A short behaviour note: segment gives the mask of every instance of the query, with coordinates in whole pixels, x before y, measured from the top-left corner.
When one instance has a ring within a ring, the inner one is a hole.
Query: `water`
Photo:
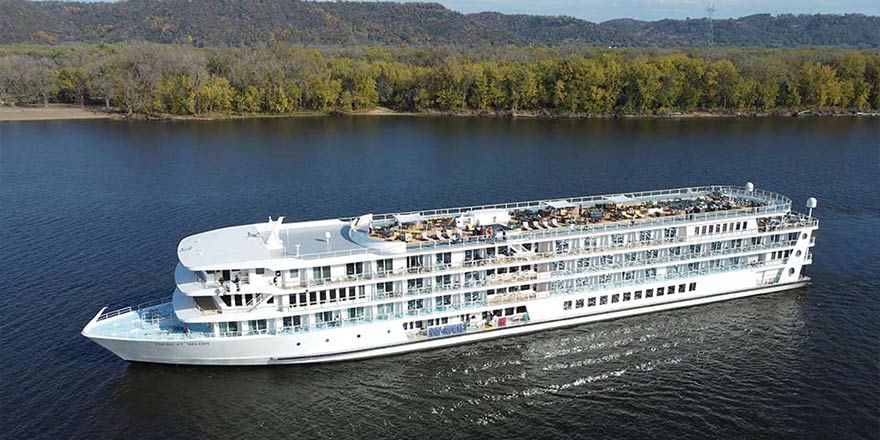
[[[351,438],[511,438],[877,438],[880,431],[880,194],[880,120],[874,118],[615,121],[360,117],[201,122],[144,122],[88,121],[0,123],[0,254],[2,261],[0,380],[0,437],[250,438],[254,437]],[[819,199],[820,234],[810,273],[815,284],[802,290],[414,354],[356,362],[303,367],[203,368],[127,364],[80,336],[78,332],[100,307],[130,305],[171,295],[177,242],[188,234],[283,214],[290,220],[707,184],[742,184],[746,182],[791,196],[798,207],[811,195]]]

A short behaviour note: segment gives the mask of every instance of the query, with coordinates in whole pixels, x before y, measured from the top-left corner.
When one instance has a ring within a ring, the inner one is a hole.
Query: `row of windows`
[[[621,294],[603,295],[594,297],[577,299],[573,301],[569,300],[563,302],[563,310],[571,310],[574,305],[574,309],[586,307],[590,307],[609,304],[609,298],[611,304],[636,300],[651,298],[655,296],[655,289],[644,289],[644,297],[642,290],[637,290],[633,292],[625,292]],[[671,285],[667,287],[660,287],[656,288],[656,297],[674,294],[676,293],[676,285]],[[677,288],[677,293],[691,292],[696,290],[696,282],[688,284],[679,284]]]
[[[220,297],[224,304],[228,307],[240,307],[252,304],[255,295],[251,294],[236,294],[234,295],[221,295]],[[274,296],[266,300],[266,304],[274,304]]]
[[[791,250],[785,250],[783,251],[775,251],[771,252],[771,260],[781,259],[783,258],[787,258],[791,255]]]
[[[721,224],[698,226],[694,227],[694,235],[700,235],[716,233],[722,233],[730,231],[738,231],[747,229],[747,220],[742,222],[733,222]]]
[[[520,306],[516,307],[511,307],[489,311],[485,311],[481,313],[481,320],[487,320],[496,317],[506,317],[524,314],[527,310],[526,306]],[[421,329],[437,325],[441,325],[449,323],[449,317],[443,317],[407,322],[402,324],[404,330],[414,330]],[[476,315],[459,315],[460,322],[468,322],[476,319]]]
[[[365,286],[353,286],[347,288],[331,289],[293,294],[289,295],[290,306],[293,307],[310,305],[323,304],[330,302],[347,301],[357,299],[363,299],[366,297],[365,290]]]

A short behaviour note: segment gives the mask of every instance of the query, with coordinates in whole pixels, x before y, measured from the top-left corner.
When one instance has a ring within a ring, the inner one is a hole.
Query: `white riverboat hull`
[[[97,313],[81,333],[125,360],[168,364],[229,365],[298,364],[343,361],[404,353],[752,296],[807,285],[804,267],[812,263],[818,220],[792,211],[788,197],[747,186],[711,186],[512,203],[282,224],[284,218],[204,232],[181,240],[171,302]],[[810,211],[817,206],[814,198],[806,202]]]
[[[409,340],[396,321],[353,327],[346,327],[318,332],[283,335],[263,335],[223,338],[188,339],[171,341],[112,338],[90,335],[87,326],[83,334],[124,360],[138,362],[185,365],[211,365],[222,366],[325,363],[394,355],[416,351],[427,350],[540,331],[580,325],[589,323],[748,297],[808,286],[809,279],[803,278],[791,282],[731,291],[707,292],[697,297],[677,294],[649,304],[603,312],[534,320],[527,324],[446,337],[416,341]],[[532,302],[529,307],[538,315],[542,315],[542,308],[558,310],[557,304],[562,300],[556,297]],[[733,281],[738,277],[742,285],[743,273],[734,273],[717,276],[716,285]],[[369,347],[369,340],[383,341],[385,345]],[[744,277],[753,285],[752,277]]]

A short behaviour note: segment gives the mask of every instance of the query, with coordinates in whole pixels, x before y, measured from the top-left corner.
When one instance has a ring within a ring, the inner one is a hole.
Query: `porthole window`
[[[802,234],[802,239],[806,239],[807,238],[807,234],[805,233]]]
[[[301,344],[302,343],[298,342],[297,341],[296,346],[300,346]]]
[[[326,341],[324,342],[329,342],[329,338],[324,340]]]
[[[796,250],[796,256],[799,257],[802,255],[802,251],[798,250],[797,252]]]
[[[360,338],[362,336],[359,334],[358,333],[357,338]]]
[[[790,268],[789,271],[789,275],[793,275],[795,273],[795,269],[794,268]]]
[[[387,333],[390,334],[391,332],[390,328],[388,331],[387,329]]]

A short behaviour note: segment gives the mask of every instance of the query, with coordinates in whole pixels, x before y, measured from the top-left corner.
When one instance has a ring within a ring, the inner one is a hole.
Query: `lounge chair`
[[[523,230],[527,231],[531,231],[531,229],[528,224],[528,221],[523,221],[521,224]]]
[[[554,227],[559,227],[560,225],[555,217],[553,217],[552,219],[551,217],[550,224]]]

